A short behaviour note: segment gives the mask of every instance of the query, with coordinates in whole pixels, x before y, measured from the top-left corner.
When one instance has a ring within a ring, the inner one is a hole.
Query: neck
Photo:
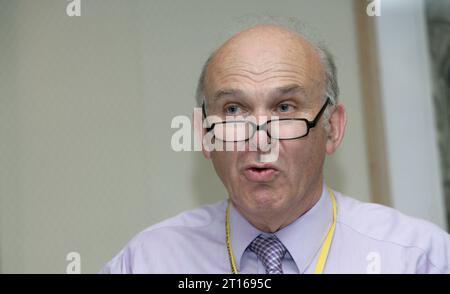
[[[233,203],[234,207],[256,228],[261,231],[269,233],[274,233],[289,225],[308,211],[318,202],[322,194],[323,186],[323,181],[319,181],[319,184],[315,185],[312,189],[308,189],[301,197],[297,197],[301,200],[279,211],[265,211],[255,215],[254,213],[247,213],[245,209],[241,209]]]

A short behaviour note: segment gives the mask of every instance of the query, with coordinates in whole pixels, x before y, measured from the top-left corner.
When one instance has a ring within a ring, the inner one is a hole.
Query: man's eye
[[[225,109],[226,114],[233,115],[234,115],[240,112],[241,110],[239,106],[234,104],[232,105],[226,106]]]
[[[283,103],[279,105],[278,106],[278,111],[281,112],[288,112],[292,110],[293,110],[293,109],[292,105],[284,103]]]

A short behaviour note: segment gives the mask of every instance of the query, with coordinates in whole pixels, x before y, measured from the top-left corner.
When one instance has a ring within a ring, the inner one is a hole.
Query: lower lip
[[[274,169],[259,169],[261,170],[255,169],[246,169],[244,173],[245,177],[250,181],[255,182],[269,182],[273,180],[278,173],[278,171]]]

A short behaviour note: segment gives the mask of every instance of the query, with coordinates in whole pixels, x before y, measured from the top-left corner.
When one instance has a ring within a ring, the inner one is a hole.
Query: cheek
[[[324,142],[319,142],[319,140],[312,140],[312,136],[309,140],[295,140],[283,142],[280,151],[283,161],[286,166],[287,176],[297,181],[303,175],[308,175],[315,172],[320,165],[324,158]]]
[[[236,174],[237,168],[238,156],[238,152],[222,151],[213,151],[211,154],[211,158],[215,169],[217,173],[222,180],[222,181],[226,182]]]

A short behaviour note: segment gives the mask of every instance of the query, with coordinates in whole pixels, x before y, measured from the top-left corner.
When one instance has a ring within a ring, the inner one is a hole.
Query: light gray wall
[[[0,0],[0,268],[3,273],[64,273],[67,265],[66,254],[72,251],[81,253],[82,273],[94,273],[118,252],[132,236],[148,226],[184,210],[223,199],[227,196],[209,163],[199,153],[175,152],[170,149],[170,140],[174,130],[169,127],[174,115],[192,115],[195,85],[202,64],[211,50],[224,40],[225,32],[234,18],[251,13],[266,13],[298,17],[315,28],[329,44],[337,59],[343,101],[349,114],[349,123],[343,147],[326,163],[326,178],[331,187],[365,201],[369,200],[369,181],[359,80],[355,25],[352,0],[232,1],[186,1],[182,0],[156,1],[81,0],[82,16],[69,18],[66,14],[67,1],[52,0],[30,1]]]

